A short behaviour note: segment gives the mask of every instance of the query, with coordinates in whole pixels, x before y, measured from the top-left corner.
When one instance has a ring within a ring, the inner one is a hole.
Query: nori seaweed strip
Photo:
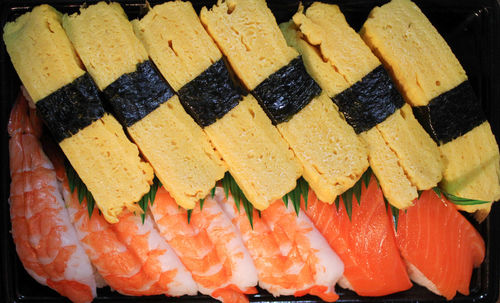
[[[380,65],[353,85],[331,99],[337,104],[337,105],[347,121],[354,129],[357,134],[368,130],[383,121],[397,110],[403,106],[405,102],[384,68]]]
[[[202,128],[210,125],[222,117],[239,103],[242,98],[242,93],[232,82],[227,68],[223,59],[220,59],[195,78],[181,88],[178,92],[179,98],[184,108]]]
[[[129,127],[143,118],[162,104],[171,98],[174,94],[173,90],[167,83],[149,60],[137,64],[136,71],[121,76],[103,90],[104,94],[113,107],[116,118],[124,125]]]
[[[440,145],[447,143],[465,134],[477,126],[478,126],[487,120],[480,107],[477,99],[468,80],[466,80],[454,88],[434,98],[425,106],[414,107],[413,112],[415,116],[420,123],[437,144]]]
[[[56,141],[60,142],[76,133],[102,117],[105,113],[99,95],[99,90],[87,72],[85,74],[77,78],[72,82],[64,86],[36,103],[37,111],[51,132]]]
[[[271,75],[251,91],[254,96],[258,101],[274,125],[287,121],[295,114],[303,108],[315,97],[321,93],[321,89],[317,83],[312,79],[307,72],[300,55]]]

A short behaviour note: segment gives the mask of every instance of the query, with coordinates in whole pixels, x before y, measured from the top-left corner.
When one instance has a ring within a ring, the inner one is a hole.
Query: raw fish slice
[[[319,201],[313,191],[309,191],[308,206],[305,212],[342,260],[345,266],[344,275],[340,285],[345,288],[349,288],[362,296],[381,296],[409,289],[412,286],[396,243],[392,223],[387,215],[381,189],[377,186],[376,179],[372,177],[368,187],[362,184],[361,202],[359,206],[354,196],[352,202],[352,219],[349,218],[341,198],[338,211],[335,205],[330,205]]]
[[[400,212],[396,240],[402,255],[408,267],[410,277],[413,281],[426,287],[433,292],[443,296],[450,300],[454,297],[457,291],[465,295],[469,295],[469,286],[473,268],[481,264],[485,256],[485,244],[479,233],[473,227],[456,209],[445,197],[440,198],[433,190],[424,191],[413,207],[409,208],[406,212]]]
[[[191,275],[186,269],[172,249],[158,231],[150,214],[146,214],[144,222],[142,222],[141,217],[129,212],[122,212],[118,223],[112,225],[113,230],[117,236],[127,247],[131,251],[137,256],[142,265],[142,270],[149,279],[154,282],[147,291],[151,294],[165,294],[171,296],[193,295],[197,294],[198,288]]]
[[[333,289],[336,281],[341,275],[344,266],[309,220],[303,215],[296,216],[290,209],[286,209],[281,201],[274,203],[260,215],[254,210],[253,216],[253,229],[242,207],[239,213],[232,197],[225,199],[222,189],[217,188],[215,198],[240,231],[244,242],[248,249],[255,263],[259,277],[259,285],[275,296],[286,295],[302,296],[308,294],[316,295],[327,301],[334,301],[338,298]]]
[[[208,197],[204,203],[202,212],[196,207],[193,211],[189,224],[187,220],[186,211],[179,208],[177,204],[167,191],[162,186],[158,191],[151,210],[160,232],[175,251],[183,263],[190,271],[198,285],[201,293],[206,294],[225,302],[249,302],[244,293],[256,293],[254,286],[257,284],[257,274],[251,259],[243,244],[237,231],[216,203]]]
[[[11,137],[9,144],[11,179],[11,194],[10,198],[11,208],[12,233],[18,254],[27,271],[40,283],[48,286],[75,302],[91,302],[96,295],[96,284],[92,266],[79,241],[70,220],[62,198],[53,165],[44,153],[38,137],[41,133],[41,126],[29,111],[25,98],[20,96],[13,108],[9,122],[8,130]]]

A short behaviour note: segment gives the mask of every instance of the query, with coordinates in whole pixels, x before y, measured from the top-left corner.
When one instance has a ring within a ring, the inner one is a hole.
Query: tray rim
[[[13,249],[7,252],[5,248],[13,248],[13,243],[10,234],[10,222],[7,199],[8,199],[10,179],[7,166],[2,171],[0,179],[0,196],[3,201],[0,227],[2,235],[0,242],[0,275],[5,278],[0,289],[0,296],[10,302],[63,302],[60,298],[48,301],[44,298],[23,298],[14,293],[13,279],[7,278],[9,273],[8,268],[15,262],[20,263]],[[487,275],[489,281],[486,294],[480,294],[476,297],[468,297],[458,296],[452,301],[457,302],[495,302],[499,299],[500,283],[500,255],[498,251],[500,247],[500,213],[499,206],[495,206],[485,224],[489,232],[486,236],[487,248],[486,258],[489,263]],[[481,0],[479,1],[463,2],[461,8],[474,7],[480,4],[489,4],[488,8],[491,9],[493,29],[491,34],[492,44],[489,55],[493,61],[490,67],[488,83],[493,84],[489,86],[491,112],[487,113],[489,120],[496,132],[497,143],[500,135],[500,116],[495,120],[491,119],[491,113],[496,113],[500,113],[500,101],[491,100],[496,98],[500,100],[500,85],[493,85],[500,82],[500,0]],[[95,0],[89,1],[77,0],[70,3],[66,0],[50,0],[46,1],[34,0],[0,0],[0,21],[3,28],[6,19],[15,7],[25,8],[43,3],[53,4],[57,6],[66,6],[75,8],[85,2],[89,4],[99,2]],[[10,63],[10,59],[6,56],[5,47],[2,41],[0,52],[0,63],[1,75],[0,92],[2,96],[0,125],[5,126],[12,103],[12,97],[16,92],[6,92],[8,84],[7,77],[5,73],[6,68]],[[422,302],[417,298],[409,298],[409,300],[398,300],[392,296],[377,298],[360,297],[356,300],[344,300],[340,298],[339,302],[374,302],[378,301],[391,302]],[[8,152],[6,146],[8,136],[5,130],[0,131],[2,135],[2,163],[8,163]],[[301,297],[290,301],[291,297],[279,297],[271,301],[310,302],[320,302],[314,297]],[[268,5],[272,8],[291,8],[297,1],[292,4],[285,0],[268,1]],[[333,2],[350,7],[358,4],[367,5],[368,0],[339,0],[322,2]],[[110,302],[137,301],[133,297],[127,298],[113,297],[106,299],[97,298],[94,302]],[[442,10],[448,5],[456,2],[452,0],[433,1],[429,0],[416,1],[426,4],[437,2]],[[115,1],[135,8],[142,5],[145,1],[128,0]],[[194,297],[181,302],[206,302],[208,297],[203,296],[198,298]],[[156,297],[148,298],[144,297],[140,301],[149,302],[160,302]],[[388,1],[379,0],[370,2],[371,7]],[[213,3],[209,0],[195,0],[191,2],[202,3]],[[267,300],[261,301],[257,298],[250,301],[271,302]],[[153,4],[160,3],[165,1],[149,1]],[[5,100],[8,94],[11,100]],[[314,1],[306,0],[306,4]],[[19,274],[14,271],[14,277]],[[425,302],[432,302],[435,300],[429,300]]]

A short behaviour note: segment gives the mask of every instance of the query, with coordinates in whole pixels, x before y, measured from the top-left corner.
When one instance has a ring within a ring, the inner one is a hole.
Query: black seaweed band
[[[105,114],[99,95],[99,90],[89,75],[86,73],[79,77],[72,82],[62,87],[48,96],[40,100],[36,103],[36,107],[39,114],[51,132],[57,142],[61,142],[66,138],[70,137],[100,118]]]
[[[413,107],[413,113],[422,126],[438,145],[447,143],[465,134],[477,126],[478,126],[487,120],[480,107],[476,97],[468,80],[466,80],[454,88],[434,98],[425,106]]]
[[[295,114],[303,108],[315,97],[321,93],[321,89],[317,83],[311,78],[307,72],[300,56],[291,61],[286,65],[271,75],[257,86],[252,92],[254,96],[258,101],[274,125],[287,121]]]
[[[331,99],[337,104],[337,105],[347,121],[354,129],[357,134],[368,130],[382,122],[391,115],[405,103],[385,69],[380,65],[353,85]]]
[[[238,104],[242,97],[241,92],[233,83],[223,59],[220,59],[195,78],[181,88],[178,92],[179,98],[184,108],[191,116],[195,120],[199,126],[204,127],[208,126],[224,116],[228,112]]]
[[[143,62],[138,64],[135,72],[125,74],[121,76],[102,91],[112,106],[116,117],[121,124],[129,127],[143,118],[173,96],[174,92],[149,60]]]

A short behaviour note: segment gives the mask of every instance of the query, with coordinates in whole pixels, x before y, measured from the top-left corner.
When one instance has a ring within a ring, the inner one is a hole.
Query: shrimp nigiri
[[[28,273],[40,283],[48,286],[75,302],[91,302],[96,295],[96,282],[93,269],[89,259],[78,240],[75,230],[70,221],[59,187],[53,165],[44,152],[38,137],[41,131],[41,127],[32,113],[30,115],[27,100],[21,95],[12,110],[8,126],[8,132],[11,137],[9,142],[11,181],[10,209],[12,226],[12,233],[17,253]]]
[[[297,216],[291,208],[293,206],[285,207],[282,201],[276,201],[259,215],[255,209],[253,215],[253,229],[250,224],[244,210],[238,211],[231,196],[226,200],[222,189],[218,188],[214,197],[228,216],[239,229],[246,245],[255,263],[259,277],[259,285],[275,296],[284,295],[302,296],[308,294],[316,295],[326,301],[335,301],[338,297],[334,290],[335,284],[343,274],[343,264],[308,218],[302,212]]]
[[[122,294],[138,296],[163,294],[171,296],[192,295],[197,294],[197,287],[190,274],[181,263],[171,248],[160,235],[156,229],[150,216],[147,213],[143,224],[139,216],[126,212],[121,214],[119,222],[115,224],[109,224],[95,208],[90,218],[87,211],[86,198],[79,204],[77,193],[71,193],[66,175],[63,166],[59,164],[58,171],[63,180],[63,190],[70,216],[74,223],[81,241],[92,262],[108,285]]]
[[[202,212],[198,207],[193,210],[189,224],[187,220],[186,211],[179,208],[177,204],[167,191],[162,186],[157,193],[151,211],[162,235],[166,238],[168,243],[172,246],[182,261],[191,272],[199,287],[201,293],[209,295],[224,302],[249,302],[244,294],[256,293],[257,273],[251,258],[241,239],[238,232],[216,202],[210,198],[205,199]]]

